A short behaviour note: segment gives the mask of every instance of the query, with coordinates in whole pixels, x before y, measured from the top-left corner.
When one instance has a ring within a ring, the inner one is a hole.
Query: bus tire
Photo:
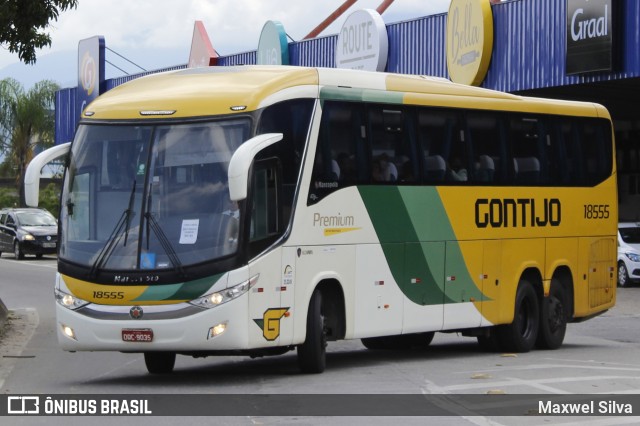
[[[297,348],[298,364],[302,372],[308,374],[316,374],[321,373],[325,370],[326,364],[326,351],[327,341],[324,323],[324,316],[322,312],[322,293],[316,288],[310,302],[307,318],[306,338],[303,344],[299,345]]]
[[[512,324],[502,325],[497,327],[498,337],[501,349],[507,352],[529,352],[534,346],[536,342],[539,328],[539,305],[536,293],[532,285],[526,280],[521,280],[516,294],[514,317]]]
[[[152,374],[168,374],[172,372],[174,368],[176,357],[176,353],[170,352],[145,352],[144,355],[145,364],[149,373]]]
[[[536,347],[544,349],[558,349],[562,344],[565,336],[568,314],[568,305],[566,292],[558,280],[552,279],[549,296],[542,300],[540,312],[540,324]]]

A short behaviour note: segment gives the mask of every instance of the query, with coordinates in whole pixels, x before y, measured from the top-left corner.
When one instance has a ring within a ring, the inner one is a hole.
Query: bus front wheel
[[[305,342],[297,347],[298,364],[303,373],[312,374],[322,373],[325,369],[326,365],[326,351],[327,341],[325,329],[324,318],[322,310],[322,293],[316,288],[310,302],[307,318],[306,335]]]
[[[170,352],[145,352],[144,355],[145,364],[149,373],[154,374],[168,374],[172,372],[174,368],[176,357],[176,353]]]
[[[536,293],[532,285],[526,280],[520,281],[516,295],[514,318],[512,324],[502,325],[497,327],[498,337],[502,350],[509,352],[529,352],[535,344],[538,336],[539,326],[539,306]]]

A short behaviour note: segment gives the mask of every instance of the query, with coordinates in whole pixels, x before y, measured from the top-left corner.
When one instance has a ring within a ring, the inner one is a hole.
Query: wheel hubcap
[[[626,274],[626,269],[622,264],[619,268],[618,273],[618,281],[621,286],[624,286],[626,282],[627,277]]]
[[[549,304],[548,308],[549,312],[548,322],[550,331],[555,332],[560,329],[563,323],[564,313],[564,309],[561,301],[554,297],[549,300]]]

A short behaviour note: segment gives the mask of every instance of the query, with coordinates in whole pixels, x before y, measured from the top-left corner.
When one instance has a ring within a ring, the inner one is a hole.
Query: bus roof
[[[453,83],[443,78],[327,68],[314,68],[291,66],[252,66],[194,68],[150,75],[128,82],[105,93],[87,107],[83,118],[101,120],[123,120],[147,118],[171,118],[202,117],[251,111],[278,101],[298,97],[319,97],[327,99],[366,100],[399,104],[435,105],[447,107],[459,107],[577,115],[610,117],[605,108],[595,104],[531,98],[527,98],[496,91]]]

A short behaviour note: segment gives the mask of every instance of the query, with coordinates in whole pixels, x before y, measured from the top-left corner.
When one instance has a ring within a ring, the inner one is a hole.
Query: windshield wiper
[[[150,226],[168,257],[174,267],[180,274],[185,275],[185,272],[181,262],[171,243],[153,215],[149,211],[145,215],[148,226]]]
[[[97,272],[108,260],[122,237],[122,229],[125,228],[125,233],[124,247],[127,243],[131,219],[134,215],[133,208],[133,202],[135,197],[136,181],[134,178],[133,183],[133,187],[130,194],[129,203],[127,209],[125,209],[108,238],[107,243],[100,251],[97,256],[96,260],[93,264],[89,273],[90,277],[95,278]]]
[[[151,212],[151,189],[149,189],[147,201],[147,210],[143,217],[146,219],[146,233],[147,251],[149,247],[150,228],[153,231],[173,266],[180,274],[184,276],[185,272],[181,261],[167,236]]]

